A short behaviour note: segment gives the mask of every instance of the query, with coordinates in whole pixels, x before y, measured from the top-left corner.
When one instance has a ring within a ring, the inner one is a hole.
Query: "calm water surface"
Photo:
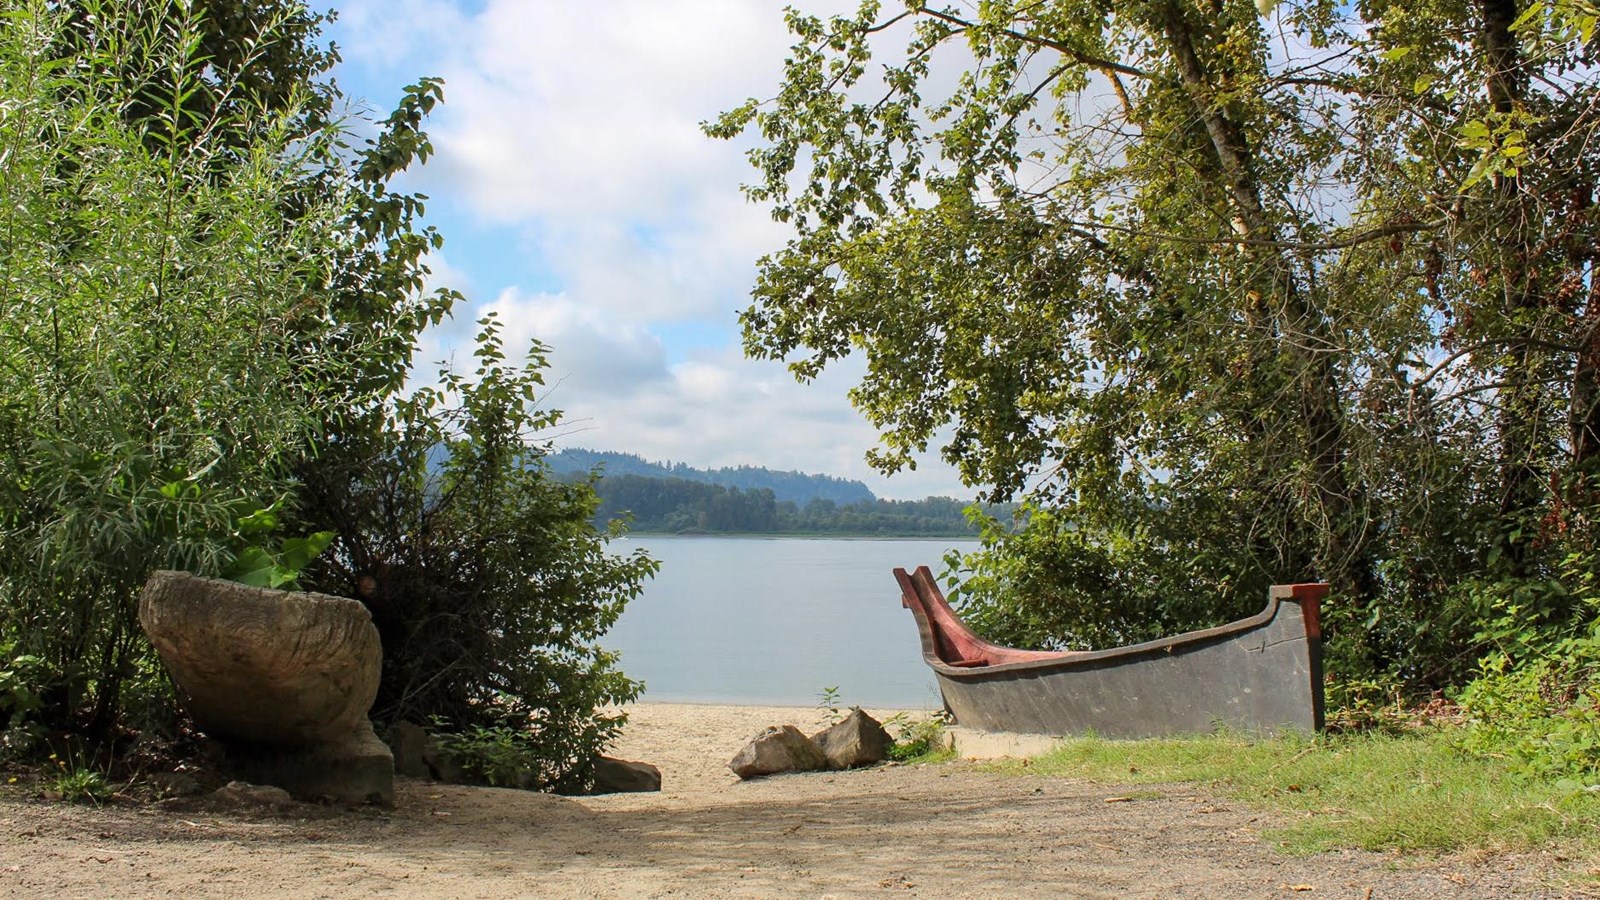
[[[641,546],[662,563],[660,573],[631,604],[601,644],[622,653],[621,667],[629,676],[646,681],[645,700],[814,706],[823,687],[837,686],[842,703],[895,708],[939,707],[937,688],[923,661],[912,615],[901,607],[892,569],[926,564],[938,574],[947,549],[974,550],[975,540],[856,540],[732,537],[633,536],[613,543],[613,549],[624,553]]]

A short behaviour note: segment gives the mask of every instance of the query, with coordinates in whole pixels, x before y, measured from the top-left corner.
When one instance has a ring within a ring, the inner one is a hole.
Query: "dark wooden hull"
[[[1232,730],[1252,733],[1315,732],[1324,726],[1319,603],[1328,590],[1325,584],[1282,585],[1271,588],[1266,608],[1257,615],[1214,628],[1115,649],[1044,655],[1001,648],[975,637],[947,605],[925,566],[913,576],[898,568],[903,603],[915,613],[925,660],[935,673],[948,711],[959,725],[985,731],[1067,735],[1091,732],[1113,738],[1135,738]]]

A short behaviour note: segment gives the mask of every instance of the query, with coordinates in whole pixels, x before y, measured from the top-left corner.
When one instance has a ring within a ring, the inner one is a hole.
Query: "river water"
[[[897,708],[937,708],[940,704],[932,675],[923,662],[913,617],[901,607],[893,568],[927,565],[939,574],[947,549],[976,550],[978,542],[955,539],[923,540],[824,539],[631,535],[610,545],[625,553],[641,546],[662,563],[660,573],[630,605],[601,644],[622,654],[620,668],[630,676],[647,683],[642,700],[807,706],[818,704],[823,688],[836,687],[842,704]]]

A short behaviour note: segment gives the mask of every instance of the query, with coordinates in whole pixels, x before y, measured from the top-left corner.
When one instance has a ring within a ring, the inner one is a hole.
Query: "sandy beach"
[[[1281,854],[1263,834],[1278,820],[1245,804],[1217,799],[1189,786],[1127,789],[1070,780],[996,774],[972,763],[881,767],[738,782],[725,764],[746,740],[768,724],[794,724],[809,732],[824,723],[827,712],[815,709],[644,703],[631,707],[629,728],[614,754],[659,765],[665,782],[661,793],[572,798],[399,779],[394,810],[341,810],[301,804],[279,811],[226,809],[202,802],[178,807],[114,804],[98,808],[39,802],[14,791],[0,800],[0,897],[508,898],[525,897],[1304,897],[1390,898],[1556,896],[1550,861],[1538,856],[1406,857],[1354,851],[1298,857]]]

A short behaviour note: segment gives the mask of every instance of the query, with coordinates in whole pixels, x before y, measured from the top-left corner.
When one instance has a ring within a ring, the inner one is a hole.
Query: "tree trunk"
[[[1526,343],[1509,344],[1510,362],[1505,368],[1497,420],[1499,439],[1501,550],[1513,577],[1526,575],[1528,538],[1533,534],[1530,525],[1539,507],[1539,473],[1535,463],[1536,441],[1542,422],[1543,395],[1538,370],[1542,354]],[[1491,212],[1495,243],[1504,250],[1499,273],[1505,317],[1511,324],[1513,337],[1527,326],[1520,320],[1541,305],[1533,270],[1536,247],[1536,212],[1520,177],[1499,175],[1493,184],[1495,207]],[[1487,65],[1486,87],[1492,111],[1498,115],[1508,115],[1522,107],[1526,91],[1527,75],[1512,27],[1518,16],[1516,0],[1478,0],[1482,45]]]
[[[1573,373],[1570,418],[1572,456],[1577,470],[1586,475],[1598,474],[1593,471],[1600,465],[1600,253],[1591,253],[1580,265],[1587,263],[1589,290],[1582,317],[1578,320],[1578,343]],[[1585,188],[1589,196],[1592,204],[1592,188]]]
[[[1259,182],[1253,171],[1253,153],[1243,129],[1216,100],[1216,90],[1195,48],[1194,36],[1179,2],[1166,2],[1160,27],[1186,93],[1205,128],[1228,196],[1233,204],[1241,236],[1254,242],[1245,249],[1263,271],[1260,309],[1271,315],[1278,348],[1293,366],[1298,382],[1298,411],[1307,433],[1306,457],[1311,465],[1316,506],[1323,518],[1316,552],[1317,562],[1337,593],[1362,606],[1373,598],[1375,590],[1365,526],[1356,516],[1360,507],[1346,469],[1347,443],[1334,350],[1323,316],[1307,303],[1293,264],[1283,249],[1270,244],[1281,240],[1281,234],[1262,202]],[[1264,303],[1265,297],[1276,297],[1277,303]]]

